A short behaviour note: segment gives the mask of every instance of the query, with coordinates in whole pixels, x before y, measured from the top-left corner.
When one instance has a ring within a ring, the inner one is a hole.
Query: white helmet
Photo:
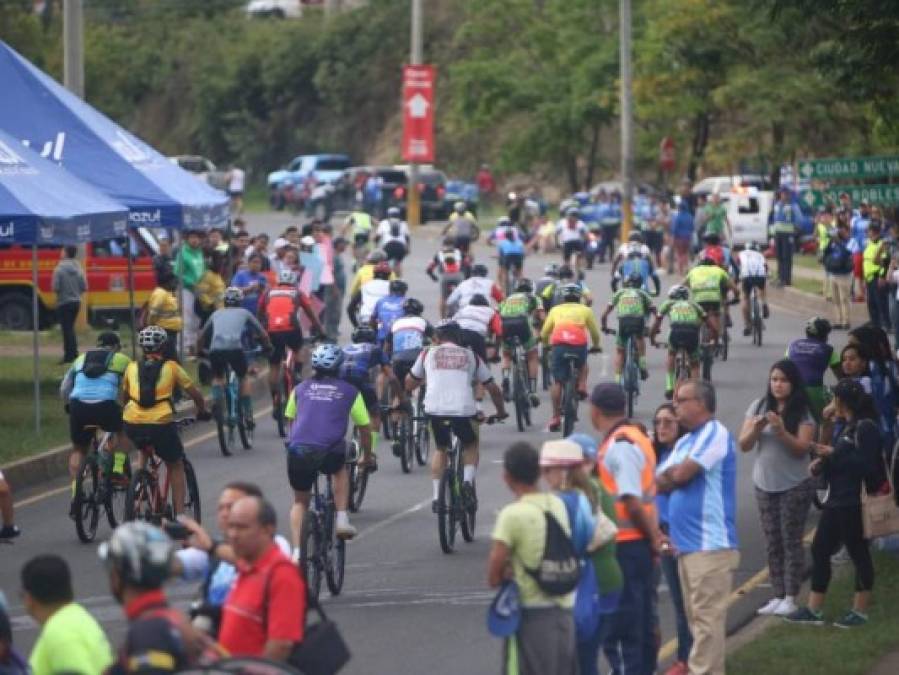
[[[156,325],[150,325],[141,330],[138,335],[138,343],[145,353],[157,353],[161,351],[168,338],[166,330]]]

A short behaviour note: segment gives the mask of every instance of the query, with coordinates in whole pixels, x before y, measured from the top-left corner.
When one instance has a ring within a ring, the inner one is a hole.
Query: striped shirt
[[[681,438],[656,473],[660,474],[670,467],[689,459],[699,464],[702,470],[687,484],[676,488],[670,493],[669,506],[670,538],[680,554],[707,551],[734,549],[738,546],[735,521],[736,509],[736,454],[734,437],[718,420],[711,420]]]

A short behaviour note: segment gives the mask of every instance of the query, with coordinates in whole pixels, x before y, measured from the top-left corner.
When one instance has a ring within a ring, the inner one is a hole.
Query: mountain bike
[[[577,382],[581,368],[578,364],[579,357],[575,354],[568,353],[564,357],[566,364],[567,377],[563,386],[561,403],[562,423],[562,433],[563,439],[573,432],[574,426],[577,421],[577,410],[581,395],[577,391]],[[587,354],[599,353],[598,349],[591,348]]]
[[[674,390],[676,391],[680,384],[692,378],[691,357],[688,351],[682,347],[678,347],[675,351],[675,381]],[[667,343],[662,342],[660,343],[653,343],[656,348],[668,350],[671,346]]]
[[[229,364],[226,364],[223,390],[223,400],[213,400],[212,413],[216,423],[219,446],[223,456],[231,456],[232,450],[236,448],[236,437],[238,434],[244,451],[252,448],[255,424],[252,408],[249,412],[243,411],[240,402],[240,380]],[[246,352],[248,362],[262,350],[255,349]]]
[[[700,352],[701,374],[702,379],[706,381],[711,381],[711,374],[714,357],[715,348],[714,344],[711,340],[710,330],[707,324],[703,322],[700,328]]]
[[[273,412],[275,419],[279,436],[285,438],[289,425],[285,417],[284,412],[291,393],[302,378],[295,377],[296,358],[292,349],[286,347],[284,359],[281,364],[280,376],[278,380],[278,389],[272,393]]]
[[[529,378],[527,367],[527,355],[518,336],[514,336],[512,340],[511,357],[511,397],[515,407],[515,411],[517,427],[520,432],[524,432],[526,427],[531,426],[531,404],[528,384]]]
[[[314,483],[309,508],[305,514],[301,537],[300,568],[304,575],[307,585],[310,600],[316,603],[320,594],[323,576],[333,597],[341,592],[344,580],[346,555],[345,542],[336,536],[336,509],[331,476],[320,474]]]
[[[416,460],[420,466],[427,466],[430,449],[430,433],[428,419],[424,410],[424,401],[426,385],[419,386],[414,413],[412,419],[412,431]]]
[[[626,411],[628,419],[633,417],[636,400],[640,394],[640,384],[641,376],[639,364],[639,358],[636,335],[630,334],[627,339],[625,347],[625,359],[620,378],[620,383],[626,394]],[[616,329],[605,329],[604,333],[611,335],[617,335]]]
[[[545,392],[550,389],[552,382],[550,358],[550,353],[551,349],[542,343],[540,345],[540,363],[542,388]]]
[[[762,316],[761,305],[759,298],[759,288],[753,285],[749,299],[750,309],[750,326],[753,344],[757,346],[762,346],[762,336],[764,329],[764,324]]]
[[[73,514],[77,536],[84,543],[91,543],[96,537],[101,511],[105,511],[109,526],[113,529],[126,520],[127,491],[131,480],[131,464],[127,453],[107,450],[112,436],[111,432],[98,433],[99,427],[89,426],[85,429],[93,429],[95,434],[87,453],[80,463],[74,484]]]
[[[159,458],[153,445],[146,439],[135,438],[134,442],[145,460],[145,467],[134,472],[127,490],[124,517],[126,521],[143,520],[159,525],[163,520],[173,520],[176,514],[173,502],[169,501],[170,485],[170,477],[165,463]],[[184,467],[186,482],[185,502],[181,511],[200,523],[201,519],[201,507],[198,483],[195,471],[186,455],[182,460]],[[177,420],[176,424],[179,434],[185,428],[195,422],[195,418],[188,417]]]
[[[359,430],[354,429],[351,441],[347,445],[347,467],[349,482],[349,510],[354,513],[359,511],[366,493],[369,475],[372,471],[370,467],[359,467],[358,460],[362,455],[362,449]]]

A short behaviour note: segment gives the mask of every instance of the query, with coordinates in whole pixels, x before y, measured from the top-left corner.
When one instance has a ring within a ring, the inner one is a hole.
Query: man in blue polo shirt
[[[739,561],[735,520],[736,508],[736,455],[734,438],[722,424],[714,419],[716,404],[714,387],[706,381],[691,380],[678,387],[673,400],[678,421],[688,432],[677,443],[669,456],[657,470],[657,488],[659,492],[670,493],[669,514],[671,544],[676,553],[688,620],[694,639],[689,658],[689,673],[724,673],[727,604],[731,590],[733,572]]]

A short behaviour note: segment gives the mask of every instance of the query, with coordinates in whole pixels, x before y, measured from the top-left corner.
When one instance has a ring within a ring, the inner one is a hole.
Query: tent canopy
[[[227,225],[228,199],[223,193],[198,180],[66,89],[0,40],[0,81],[5,99],[15,104],[0,106],[0,128],[130,209],[129,222],[132,226],[168,227],[205,229]]]

